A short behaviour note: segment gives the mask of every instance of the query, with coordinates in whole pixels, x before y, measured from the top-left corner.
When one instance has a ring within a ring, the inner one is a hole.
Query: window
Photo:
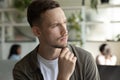
[[[86,37],[88,41],[117,41],[117,39],[116,39],[119,34],[120,36],[120,14],[119,16],[120,12],[120,7],[108,7],[106,8],[100,8],[99,7],[98,12],[93,11],[95,10],[90,10],[90,9],[86,11],[86,24],[87,22],[86,27],[86,33],[87,31]]]
[[[29,42],[33,41],[31,42],[36,41],[36,39],[33,35],[30,27],[26,26],[17,26],[11,27],[7,26],[6,28],[5,26],[5,41],[8,42],[27,42],[25,41]]]

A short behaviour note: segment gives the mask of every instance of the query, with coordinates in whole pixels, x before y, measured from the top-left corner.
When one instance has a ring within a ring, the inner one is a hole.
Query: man
[[[28,21],[31,27],[33,32],[38,38],[40,42],[40,44],[31,52],[15,65],[13,72],[13,74],[14,80],[100,80],[99,77],[97,68],[95,63],[91,55],[86,51],[80,48],[70,45],[67,44],[68,37],[68,33],[66,25],[67,21],[65,15],[63,11],[60,7],[59,3],[55,2],[57,1],[49,0],[35,0],[37,1],[33,1],[29,6],[27,11],[27,15]]]

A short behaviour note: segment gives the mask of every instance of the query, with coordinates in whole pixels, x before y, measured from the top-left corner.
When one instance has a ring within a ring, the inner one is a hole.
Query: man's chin
[[[52,47],[57,48],[63,48],[67,47],[67,44],[62,44],[64,45],[55,45]]]

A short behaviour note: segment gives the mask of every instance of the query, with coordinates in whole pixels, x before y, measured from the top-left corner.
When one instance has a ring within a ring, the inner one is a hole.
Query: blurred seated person
[[[10,51],[8,58],[8,59],[13,60],[20,60],[21,49],[21,45],[17,44],[15,44],[11,46]]]
[[[116,65],[117,60],[116,56],[111,54],[111,50],[109,45],[107,44],[103,44],[99,47],[99,51],[102,53],[96,57],[96,63],[99,65]]]

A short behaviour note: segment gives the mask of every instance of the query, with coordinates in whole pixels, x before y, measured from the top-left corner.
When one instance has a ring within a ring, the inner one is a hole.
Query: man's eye
[[[51,26],[53,28],[58,26],[58,24],[55,24]]]

